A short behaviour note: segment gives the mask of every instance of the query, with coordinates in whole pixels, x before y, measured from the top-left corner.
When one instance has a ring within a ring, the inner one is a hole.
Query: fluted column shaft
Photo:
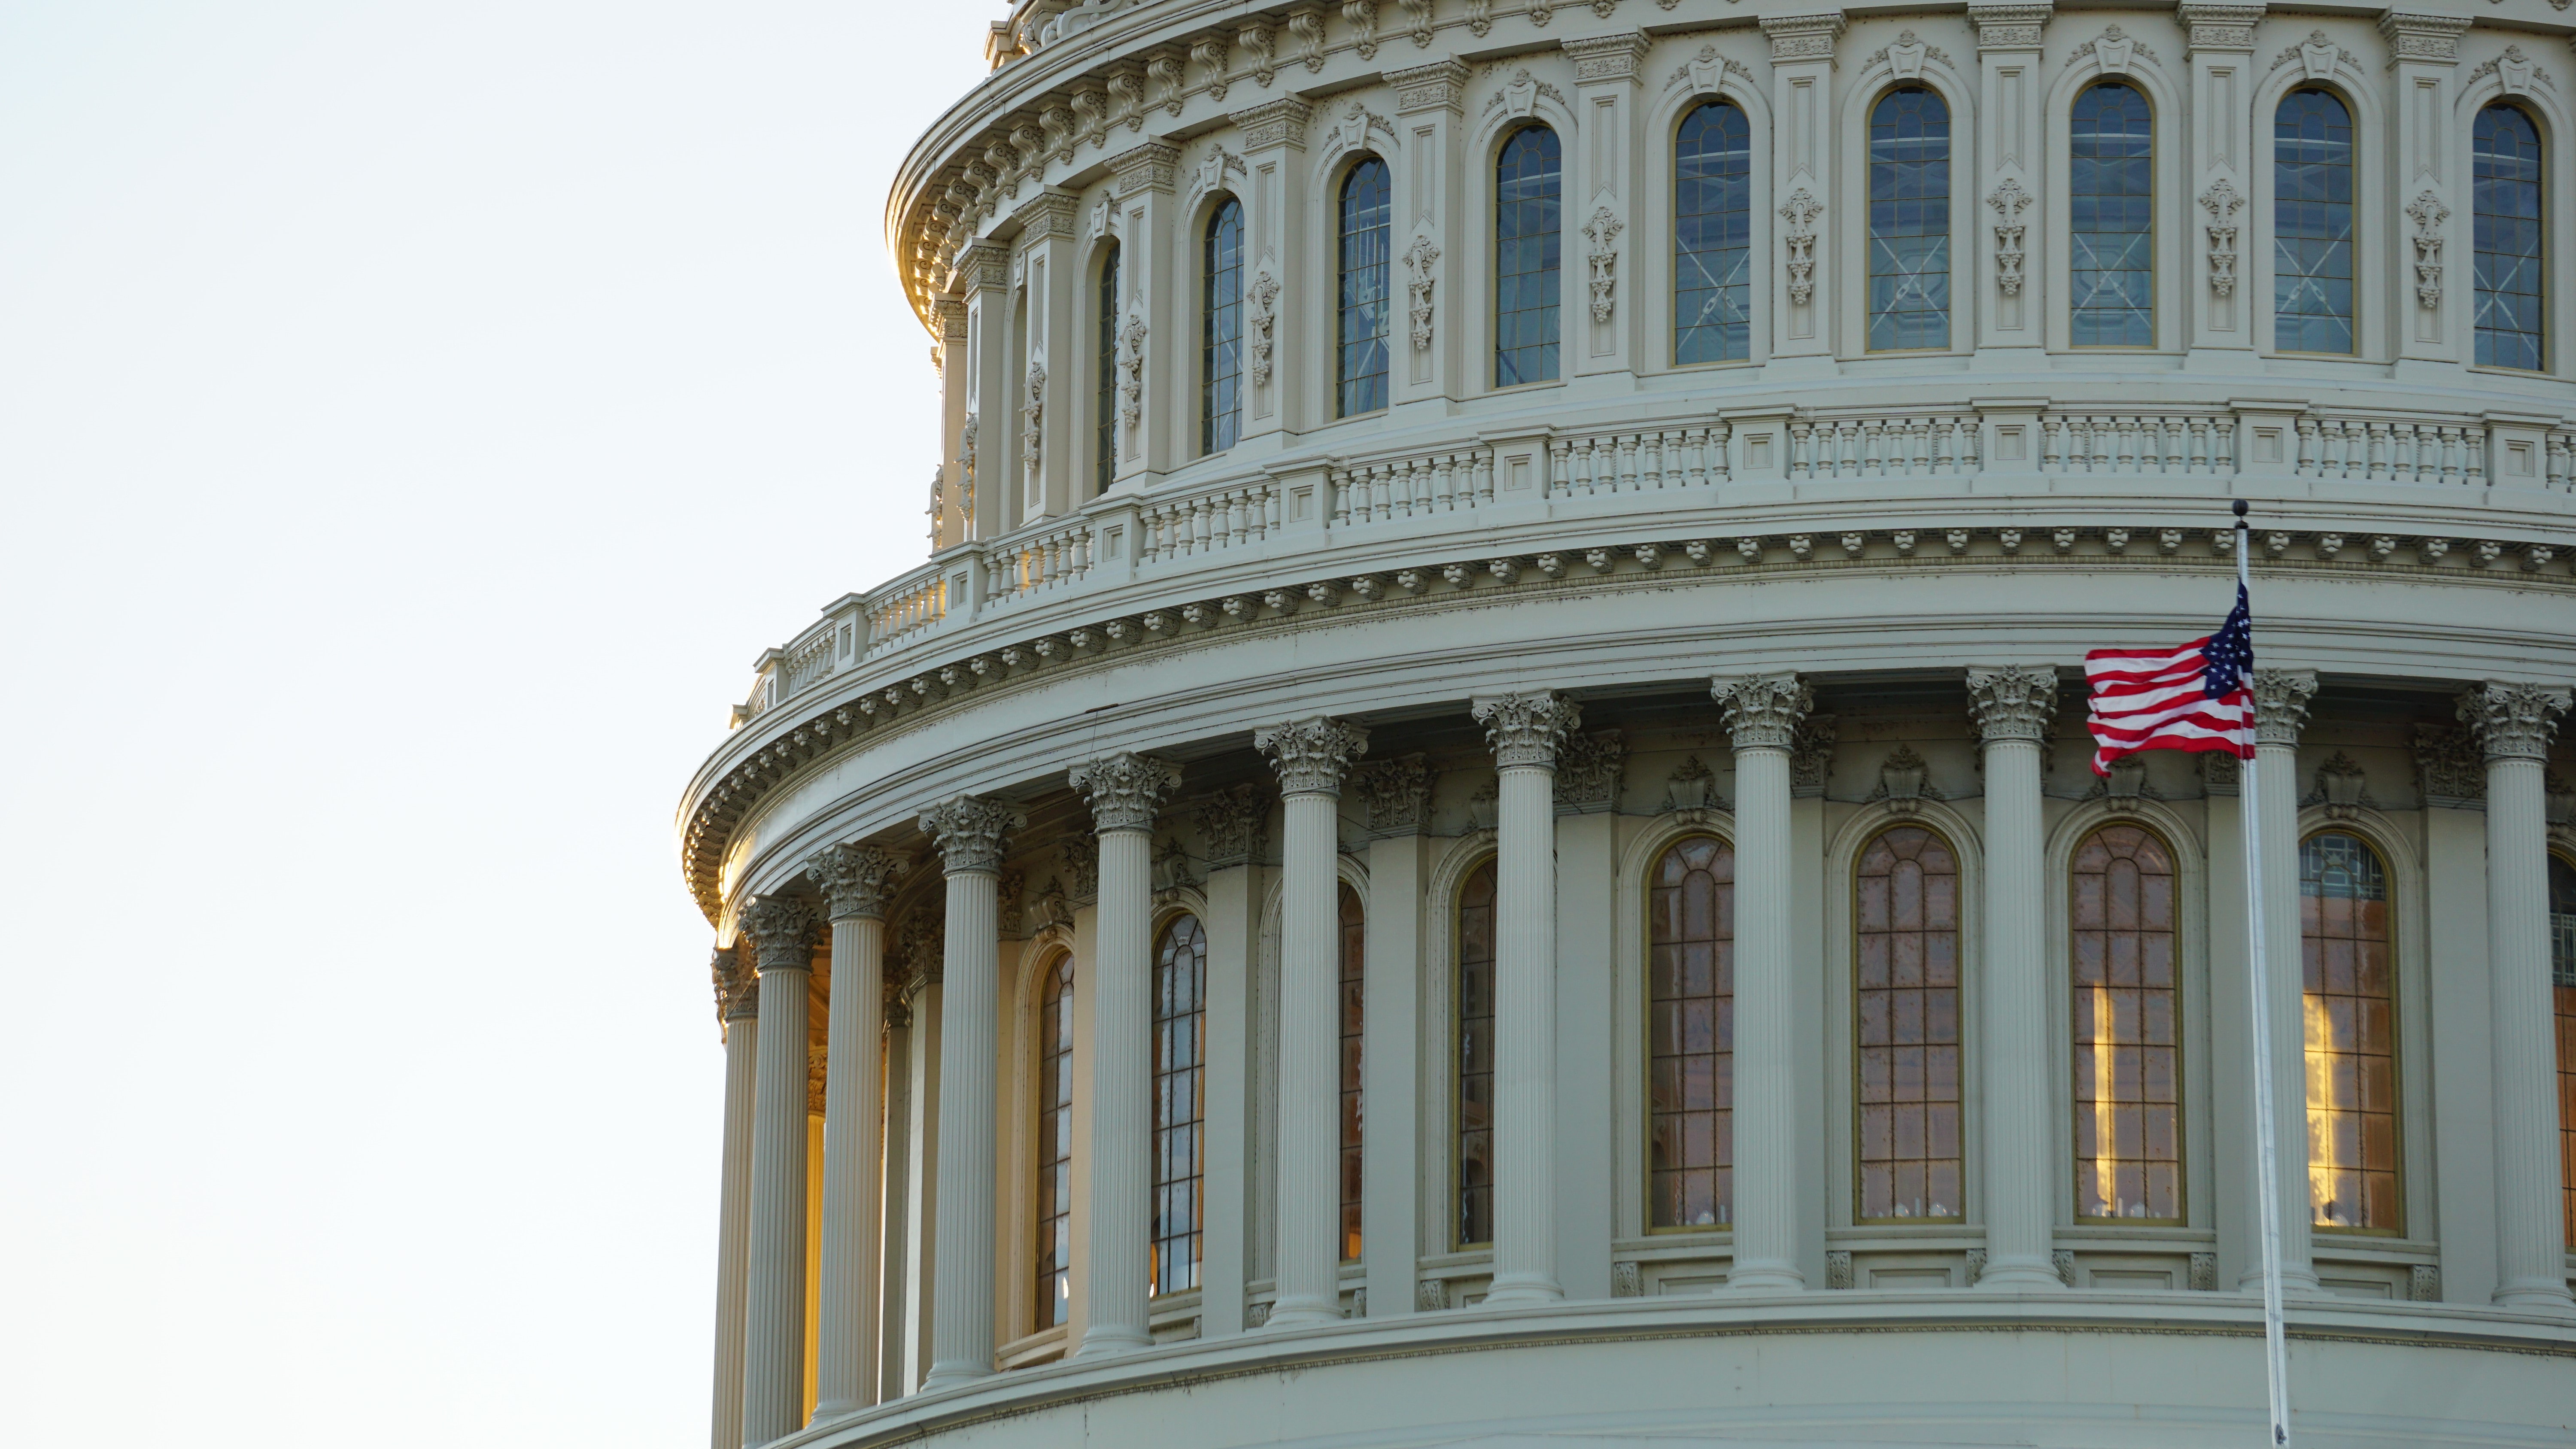
[[[2485,753],[2487,858],[2498,1262],[2496,1304],[2566,1308],[2574,1304],[2566,1282],[2555,1027],[2549,942],[2548,855],[2545,790],[2546,750],[2556,721],[2569,706],[2569,690],[2491,683],[2463,697],[2459,712],[2477,731]]]
[[[1338,794],[1349,759],[1365,750],[1366,732],[1337,720],[1319,717],[1256,731],[1255,747],[1272,757],[1281,781],[1284,821],[1282,950],[1280,979],[1276,1295],[1268,1325],[1277,1329],[1335,1321],[1340,1317],[1338,1272],[1340,1047],[1337,876]]]
[[[904,871],[900,862],[880,849],[843,845],[819,853],[809,870],[825,890],[831,929],[833,967],[828,1009],[823,1198],[818,1290],[815,1418],[820,1420],[873,1405],[879,1364],[883,1101],[880,1050],[883,1010],[884,915],[889,892]]]
[[[2300,903],[2298,739],[2317,682],[2313,671],[2256,670],[2257,747],[2251,793],[2257,810],[2257,868],[2262,894],[2262,920],[2270,1028],[2281,1275],[2285,1288],[2312,1291],[2319,1287],[2312,1260],[2314,1207],[2310,1184],[2304,1000],[2304,974]],[[2247,1286],[2260,1282],[2259,1260],[2249,1267]]]
[[[1550,692],[1478,700],[1473,707],[1495,751],[1498,774],[1497,890],[1495,947],[1493,1277],[1485,1302],[1496,1306],[1553,1302],[1564,1296],[1556,1273],[1554,1196],[1555,1028],[1554,994],[1555,937],[1554,784],[1557,749],[1580,720],[1579,706]]]
[[[736,1449],[741,1442],[753,1121],[757,1089],[758,1027],[758,989],[752,973],[730,950],[717,952],[717,971],[725,1050],[713,1400],[711,1419],[711,1449]]]
[[[1742,1291],[1796,1291],[1805,1285],[1797,1260],[1799,1216],[1795,1152],[1796,1088],[1793,1033],[1791,748],[1797,726],[1812,704],[1812,693],[1793,673],[1716,680],[1711,692],[1722,703],[1735,750],[1736,825],[1733,1165],[1733,1260],[1727,1286]]]
[[[802,1427],[808,1183],[808,997],[815,924],[811,910],[791,898],[756,899],[744,913],[744,924],[757,949],[766,1029],[761,1032],[756,1074],[747,1258],[742,1445],[761,1446]]]
[[[2052,1082],[2047,1024],[2043,895],[2034,885],[2043,879],[2042,741],[2055,706],[2056,676],[2045,666],[1969,669],[1966,681],[1983,736],[1986,854],[1983,982],[1984,1186],[1989,1260],[1977,1286],[2002,1291],[2063,1289],[2053,1264],[2054,1183],[2050,1137]]]
[[[941,1077],[938,1128],[932,1342],[934,1358],[922,1388],[928,1392],[969,1382],[993,1373],[996,1107],[994,1086],[998,1017],[998,875],[1006,833],[1026,823],[1020,812],[999,803],[966,795],[923,815],[921,828],[937,840],[945,865],[945,920],[942,962]]]

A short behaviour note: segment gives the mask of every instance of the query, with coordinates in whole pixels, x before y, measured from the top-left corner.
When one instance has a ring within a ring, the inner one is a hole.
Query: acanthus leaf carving
[[[811,858],[807,872],[823,890],[831,919],[858,917],[882,919],[894,889],[909,871],[907,861],[877,846],[843,843],[825,847]]]
[[[1289,31],[1299,45],[1301,59],[1310,72],[1319,72],[1323,68],[1325,47],[1323,18],[1321,13],[1310,7],[1290,11],[1288,22]]]
[[[1567,737],[1559,750],[1556,764],[1555,803],[1558,814],[1594,813],[1615,808],[1622,779],[1625,750],[1623,734],[1620,730],[1611,729]]]
[[[1792,749],[1799,726],[1813,706],[1813,689],[1795,673],[1783,672],[1712,679],[1711,694],[1722,705],[1722,726],[1730,733],[1735,749]]]
[[[1257,21],[1241,25],[1236,37],[1252,63],[1252,76],[1258,86],[1267,90],[1275,81],[1277,66],[1274,51],[1274,28],[1268,21]]]
[[[1267,386],[1271,377],[1277,300],[1281,285],[1267,269],[1257,274],[1247,290],[1252,305],[1250,313],[1250,375],[1255,387]]]
[[[2420,305],[2429,309],[2439,307],[2444,269],[2442,259],[2444,239],[2441,228],[2452,214],[2433,191],[2426,189],[2406,209],[2406,214],[2416,225],[2411,239],[2415,255],[2416,291]]]
[[[1205,90],[1212,101],[1223,101],[1229,89],[1228,62],[1229,42],[1220,31],[1196,37],[1191,46],[1190,57],[1206,74]]]
[[[1344,19],[1357,33],[1356,49],[1363,60],[1374,58],[1378,49],[1376,0],[1343,0],[1341,11]]]
[[[2206,227],[2211,288],[2218,297],[2231,296],[2235,284],[2236,244],[2238,228],[2232,218],[2243,205],[2243,198],[2227,178],[2221,177],[2202,193],[2199,202],[2213,219]]]
[[[1256,751],[1270,757],[1284,794],[1337,794],[1351,761],[1366,753],[1368,731],[1363,727],[1321,715],[1257,729],[1252,740]]]
[[[1402,258],[1408,272],[1411,342],[1416,351],[1428,349],[1433,341],[1435,267],[1441,255],[1440,248],[1427,236],[1417,236]]]
[[[1271,797],[1258,784],[1242,783],[1219,791],[1196,811],[1195,821],[1206,848],[1211,869],[1251,864],[1261,853]]]
[[[1792,305],[1806,305],[1812,300],[1817,222],[1825,207],[1803,185],[1783,204],[1778,213],[1789,225],[1783,236],[1789,295]]]
[[[2057,705],[2058,682],[2055,670],[2047,666],[1970,667],[1966,673],[1966,687],[1982,739],[1989,742],[2003,740],[2044,743]]]
[[[812,908],[800,899],[772,894],[755,897],[741,912],[740,927],[753,941],[759,972],[764,976],[776,970],[810,971],[814,947],[819,935],[820,922]]]
[[[1141,417],[1142,377],[1145,362],[1144,349],[1148,329],[1141,315],[1130,314],[1119,333],[1117,360],[1121,374],[1119,383],[1121,428],[1130,434],[1138,425]]]
[[[2461,694],[2457,707],[2457,717],[2476,737],[2486,761],[2513,759],[2544,761],[2559,719],[2571,706],[2571,690],[2527,683],[2489,682]]]
[[[1598,209],[1581,230],[1589,242],[1588,255],[1591,316],[1595,322],[1607,323],[1612,317],[1615,303],[1615,270],[1617,258],[1615,239],[1625,226],[1607,206]]]
[[[1162,96],[1155,102],[1173,116],[1181,115],[1186,82],[1180,61],[1170,54],[1154,55],[1146,64],[1146,72],[1149,78],[1162,88]]]
[[[1008,833],[1026,826],[1026,814],[1007,803],[990,798],[967,795],[955,797],[923,813],[918,827],[932,839],[942,854],[947,872],[996,871],[1006,850]]]
[[[2003,295],[2016,296],[2022,284],[2023,242],[2026,226],[2018,219],[2032,199],[2017,180],[2008,177],[1985,199],[2001,218],[1995,225],[1997,283]]]
[[[1151,830],[1162,800],[1180,783],[1178,766],[1156,757],[1124,750],[1074,765],[1068,771],[1068,783],[1089,800],[1097,830]]]
[[[1380,835],[1423,833],[1430,826],[1430,801],[1435,772],[1421,753],[1353,767],[1350,782],[1367,808],[1370,832]]]
[[[1471,714],[1477,723],[1484,725],[1499,768],[1534,766],[1554,768],[1563,738],[1580,726],[1580,705],[1552,691],[1533,692],[1479,698],[1472,703]]]

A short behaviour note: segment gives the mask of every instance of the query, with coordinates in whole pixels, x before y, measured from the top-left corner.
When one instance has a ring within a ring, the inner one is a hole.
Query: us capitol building
[[[2089,648],[2173,646],[2213,630],[2233,597],[2232,500],[2251,503],[2261,833],[2294,1420],[2302,1446],[2576,1444],[2576,744],[2561,735],[2576,674],[2576,14],[2561,0],[2067,6],[1736,0],[1024,0],[990,30],[991,74],[912,143],[886,208],[888,241],[942,376],[926,562],[841,599],[776,650],[678,807],[685,877],[712,926],[726,1068],[712,1446],[738,1446],[2251,1445],[2264,1433],[2244,808],[2233,757],[2156,752],[2092,773],[2079,665]]]

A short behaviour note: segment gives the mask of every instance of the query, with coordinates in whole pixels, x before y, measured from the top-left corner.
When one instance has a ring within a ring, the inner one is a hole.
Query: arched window
[[[1558,375],[1561,157],[1558,136],[1548,127],[1533,124],[1516,131],[1504,144],[1497,164],[1495,341],[1495,387],[1556,380]]]
[[[1907,824],[1883,831],[1862,851],[1857,868],[1856,914],[1857,1220],[1957,1219],[1963,1215],[1959,1011],[1959,870],[1956,857],[1938,834]]]
[[[1035,1262],[1034,1329],[1043,1329],[1068,1322],[1069,1292],[1073,1070],[1073,961],[1060,953],[1048,964],[1041,988],[1038,1038],[1039,1068],[1037,1079],[1038,1157]]]
[[[1104,246],[1099,271],[1096,304],[1095,449],[1095,492],[1105,493],[1115,481],[1117,462],[1117,359],[1120,316],[1120,250],[1114,239]]]
[[[2563,1216],[2569,1248],[2576,1249],[2576,861],[2553,853],[2549,863],[2551,965],[2554,994],[2562,1159]]]
[[[2154,265],[2153,119],[2144,93],[2126,83],[2106,82],[2089,87],[2077,99],[2071,113],[2070,174],[2070,229],[2071,339],[2075,346],[2153,346]]]
[[[2077,847],[2071,864],[2071,990],[2076,1217],[2178,1221],[2184,1217],[2180,1112],[2176,895],[2174,858],[2158,836],[2134,824],[2111,824],[2092,832]]]
[[[1229,197],[1218,206],[1207,225],[1203,247],[1202,292],[1201,453],[1216,453],[1233,447],[1240,437],[1241,408],[1243,247],[1243,218],[1240,203]]]
[[[1867,347],[1872,351],[1946,348],[1950,343],[1950,119],[1944,100],[1926,86],[1901,86],[1881,98],[1872,110],[1869,137],[1869,216],[1870,294]]]
[[[1165,926],[1156,955],[1153,1006],[1153,1190],[1149,1287],[1155,1296],[1197,1287],[1202,1245],[1202,1127],[1204,1112],[1204,1028],[1206,936],[1197,918],[1185,914]]]
[[[2481,109],[2473,129],[2475,361],[2479,364],[2538,371],[2545,361],[2542,190],[2542,150],[2538,130],[2526,111],[2500,102]]]
[[[1751,131],[1744,112],[1731,101],[1717,100],[1699,104],[1683,120],[1675,138],[1674,363],[1681,366],[1749,358],[1751,289],[1749,277]]]
[[[1455,1007],[1455,1247],[1489,1244],[1492,1239],[1492,1124],[1495,933],[1497,866],[1490,859],[1468,876],[1460,891],[1457,921],[1457,993]]]
[[[2386,867],[2374,849],[2355,834],[2329,830],[2310,837],[2301,845],[2301,917],[2305,1066],[2313,1221],[2318,1228],[2394,1232],[2401,1226],[2394,1008],[2394,961]]]
[[[1388,167],[1375,157],[1355,164],[1344,178],[1339,197],[1339,290],[1337,316],[1337,417],[1353,416],[1386,408],[1388,400],[1391,241],[1391,192]]]
[[[1661,854],[1649,878],[1646,979],[1648,1000],[1648,1227],[1655,1229],[1725,1227],[1732,1220],[1732,1112],[1734,857],[1731,845],[1714,837],[1693,836],[1674,843]]]
[[[2354,182],[2353,129],[2346,104],[2330,92],[2311,88],[2291,91],[2277,106],[2274,144],[2274,249],[2275,345],[2280,351],[2343,354],[2354,352]]]
[[[1347,1262],[1361,1257],[1363,1188],[1362,1148],[1364,1119],[1362,1036],[1364,1020],[1365,933],[1363,908],[1358,893],[1345,882],[1338,887],[1340,974],[1340,1257]]]

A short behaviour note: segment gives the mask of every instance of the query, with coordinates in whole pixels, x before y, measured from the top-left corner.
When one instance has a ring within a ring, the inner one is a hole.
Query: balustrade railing
[[[2051,410],[2040,419],[2040,470],[2047,473],[2135,475],[2214,475],[2235,471],[2237,419],[2225,411],[2130,412]]]
[[[925,565],[870,593],[865,611],[868,623],[867,654],[875,655],[897,647],[904,638],[938,623],[950,605],[945,572],[937,566]]]
[[[1834,479],[1972,474],[1979,469],[1979,418],[1974,414],[1933,413],[1921,414],[1833,416],[1793,419],[1790,424],[1790,475],[1794,478]]]
[[[1550,496],[1577,497],[1703,487],[1724,481],[1729,474],[1728,453],[1731,425],[1721,420],[1713,425],[1653,428],[1554,439],[1550,445]]]
[[[1151,562],[1244,545],[1264,539],[1280,527],[1280,490],[1275,480],[1263,479],[1149,503],[1140,508],[1139,522],[1142,535],[1139,562]]]
[[[1494,500],[1493,450],[1482,445],[1407,458],[1335,467],[1331,472],[1332,520],[1337,526],[1491,507]]]
[[[2296,470],[2300,476],[2351,480],[2479,484],[2484,482],[2487,433],[2483,422],[2450,423],[2344,416],[2319,416],[2299,418]]]
[[[1026,595],[1063,589],[1079,582],[1093,568],[1096,530],[1090,518],[1074,518],[1031,532],[996,540],[984,549],[986,602],[1004,603]]]

